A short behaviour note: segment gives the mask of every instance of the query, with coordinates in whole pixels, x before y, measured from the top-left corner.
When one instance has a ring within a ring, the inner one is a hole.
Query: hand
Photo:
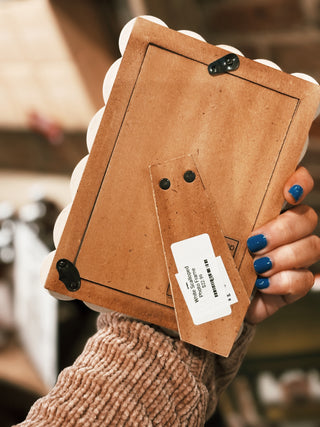
[[[315,276],[307,269],[320,259],[320,238],[313,233],[318,221],[318,217],[315,211],[308,206],[299,204],[313,188],[313,180],[306,168],[300,167],[288,180],[284,188],[284,198],[291,204],[296,206],[280,215],[276,218],[253,232],[248,241],[248,247],[254,256],[254,265],[258,275],[256,286],[257,292],[255,292],[247,313],[246,320],[252,324],[258,323],[270,316],[280,308],[297,300],[306,295],[316,281],[320,281],[320,275]]]

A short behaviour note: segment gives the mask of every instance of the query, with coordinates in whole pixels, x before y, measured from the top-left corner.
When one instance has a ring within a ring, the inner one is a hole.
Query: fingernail
[[[271,269],[272,267],[272,262],[270,258],[268,257],[262,257],[264,258],[260,258],[254,261],[254,267],[255,271],[259,274],[261,274]]]
[[[290,195],[291,194],[295,201],[296,202],[300,199],[303,193],[303,189],[300,185],[296,184],[297,185],[293,185],[289,190]]]
[[[267,245],[267,241],[266,237],[262,234],[258,234],[249,238],[247,241],[247,245],[250,251],[252,252],[256,252],[266,247]]]
[[[269,279],[267,278],[257,278],[255,284],[256,288],[261,289],[265,289],[269,287],[270,283],[269,284]]]

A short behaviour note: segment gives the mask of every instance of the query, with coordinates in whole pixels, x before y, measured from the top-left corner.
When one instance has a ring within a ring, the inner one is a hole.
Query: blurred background
[[[102,91],[103,79],[108,68],[120,55],[118,48],[118,36],[125,23],[136,15],[155,15],[175,30],[187,29],[200,33],[210,44],[226,44],[236,47],[251,59],[264,58],[275,62],[286,72],[307,73],[320,82],[320,0],[80,0],[76,2],[57,0],[0,0],[0,342],[0,425],[6,427],[23,420],[31,404],[52,387],[59,371],[74,361],[87,339],[95,330],[96,314],[80,302],[57,302],[38,285],[42,259],[53,249],[52,234],[53,226],[59,212],[70,202],[69,183],[72,171],[81,158],[87,154],[86,131],[90,119],[103,105]],[[278,313],[259,327],[237,379],[221,399],[217,414],[207,425],[234,427],[259,426],[320,426],[320,293],[315,288],[306,298]],[[309,149],[303,161],[314,177],[315,188],[306,201],[320,213],[320,119],[316,119],[310,131]],[[314,272],[320,271],[319,265],[314,265]]]

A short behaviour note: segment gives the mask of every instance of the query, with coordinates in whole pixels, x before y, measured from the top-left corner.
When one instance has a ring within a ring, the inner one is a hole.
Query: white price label
[[[192,318],[193,322],[197,325],[211,321],[231,314],[231,304],[238,302],[221,257],[216,257],[208,234],[203,234],[172,244],[171,249],[174,257],[178,272],[176,276],[178,283]]]

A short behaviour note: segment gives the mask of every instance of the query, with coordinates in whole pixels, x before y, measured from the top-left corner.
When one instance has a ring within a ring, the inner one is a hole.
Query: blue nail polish
[[[303,189],[300,185],[296,184],[297,185],[293,185],[289,190],[289,192],[293,197],[296,203],[299,199],[300,199],[303,193]]]
[[[262,234],[258,234],[258,235],[253,236],[248,239],[247,242],[248,249],[252,252],[256,252],[266,247],[267,245],[267,241],[266,237]]]
[[[254,265],[255,271],[259,274],[261,274],[271,269],[272,267],[272,262],[270,258],[268,257],[262,257],[264,258],[260,258],[254,261]]]
[[[255,284],[256,288],[261,289],[265,289],[269,287],[270,283],[269,284],[269,279],[267,278],[257,278]]]

